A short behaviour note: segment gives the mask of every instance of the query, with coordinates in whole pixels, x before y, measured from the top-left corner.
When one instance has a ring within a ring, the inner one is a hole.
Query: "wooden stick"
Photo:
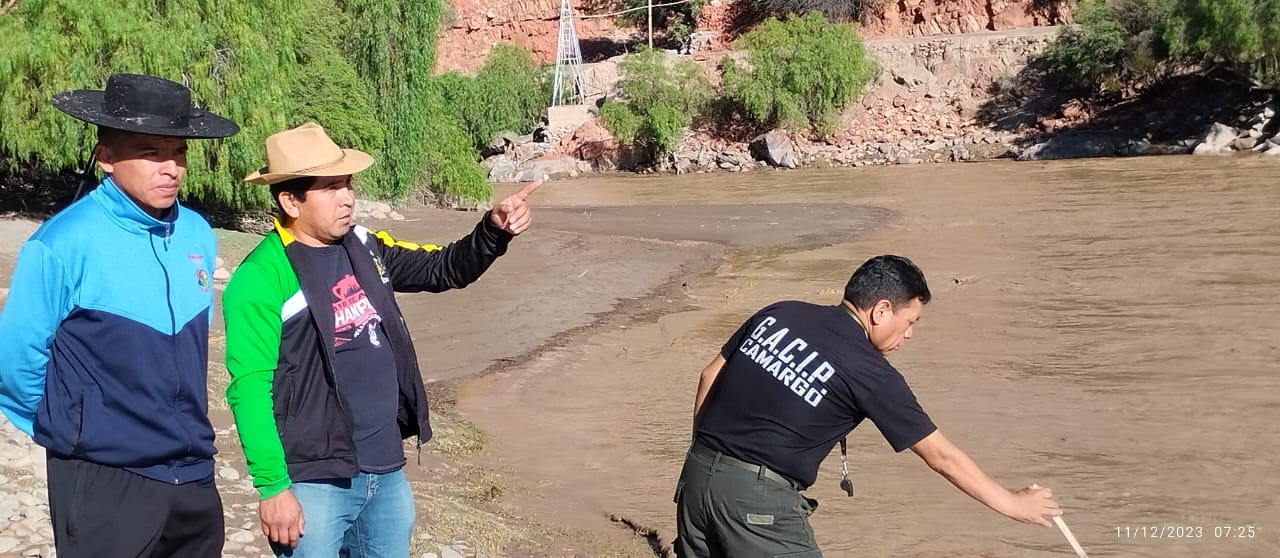
[[[1088,558],[1087,555],[1079,543],[1060,516],[1054,516],[1053,519],[1058,528],[1063,534],[1075,552],[1078,558]]]

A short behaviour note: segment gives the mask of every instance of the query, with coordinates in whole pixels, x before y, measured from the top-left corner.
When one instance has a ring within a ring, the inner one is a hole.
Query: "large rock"
[[[502,153],[506,153],[512,150],[517,146],[533,141],[533,134],[521,136],[511,131],[504,131],[497,134],[482,151],[482,156],[487,157]]]
[[[559,179],[577,176],[580,171],[579,160],[569,156],[555,154],[551,154],[529,162],[522,166],[521,170],[516,174],[514,182],[527,182],[540,179]]]
[[[1218,154],[1223,153],[1228,150],[1240,134],[1234,127],[1219,123],[1214,123],[1197,142],[1193,149],[1193,153],[1197,155],[1214,154]]]
[[[515,182],[515,176],[519,170],[517,164],[509,156],[505,155],[496,155],[485,160],[482,164],[486,169],[489,180],[496,182]]]
[[[1113,135],[1102,133],[1077,133],[1056,136],[1045,142],[1034,145],[1021,153],[1018,157],[1017,161],[1029,161],[1063,159],[1110,157],[1116,156],[1119,149],[1123,142]]]
[[[561,138],[557,151],[584,161],[593,162],[603,159],[616,162],[620,155],[621,149],[620,142],[596,119],[591,119]]]
[[[798,162],[794,144],[784,131],[774,130],[756,137],[749,144],[750,153],[757,160],[763,161],[775,167],[797,168]]]

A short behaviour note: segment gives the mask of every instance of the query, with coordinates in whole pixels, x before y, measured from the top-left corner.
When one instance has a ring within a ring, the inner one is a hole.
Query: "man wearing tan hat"
[[[338,147],[318,124],[310,123],[272,135],[266,140],[267,166],[245,178],[250,183],[267,185],[280,213],[274,230],[244,259],[225,290],[223,304],[227,336],[227,366],[232,378],[227,394],[250,471],[261,497],[259,512],[262,528],[278,556],[331,558],[336,555],[407,557],[414,518],[412,493],[402,471],[405,461],[401,441],[416,436],[419,447],[431,437],[426,395],[409,331],[394,298],[394,292],[439,292],[472,284],[506,250],[511,238],[529,228],[530,212],[525,200],[541,183],[533,183],[494,206],[467,236],[445,247],[415,244],[351,223],[355,200],[350,177],[374,163],[368,154]]]

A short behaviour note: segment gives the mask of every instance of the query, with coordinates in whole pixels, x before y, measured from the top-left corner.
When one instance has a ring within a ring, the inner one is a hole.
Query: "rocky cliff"
[[[560,0],[447,0],[453,3],[452,17],[444,23],[439,42],[438,70],[475,70],[497,42],[508,41],[531,50],[539,61],[551,61],[555,56]],[[1071,22],[1070,2],[1063,0],[888,0],[877,5],[861,27],[863,35],[868,38],[918,37],[1056,25]],[[621,27],[611,18],[585,17],[617,11],[622,3],[617,0],[572,0],[576,31],[588,59],[600,59],[621,53],[625,46],[641,40],[644,30]],[[747,0],[711,0],[703,5],[695,34],[695,49],[715,51],[726,49],[734,30],[742,25],[741,12]]]

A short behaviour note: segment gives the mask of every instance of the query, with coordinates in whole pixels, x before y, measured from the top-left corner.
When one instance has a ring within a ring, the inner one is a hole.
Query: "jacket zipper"
[[[174,400],[174,410],[178,424],[186,431],[186,426],[181,423],[182,376],[180,364],[177,355],[179,349],[178,344],[176,326],[176,314],[173,304],[173,292],[171,276],[165,260],[155,248],[153,242],[153,251],[162,270],[165,279],[166,303],[170,319],[170,330],[169,335],[171,346],[171,354],[177,378],[177,383]],[[171,241],[173,224],[169,223],[165,225],[164,242],[164,250],[167,257]],[[173,484],[180,484],[180,480],[177,474],[177,464],[172,465]],[[191,452],[190,435],[187,431],[187,454]]]

